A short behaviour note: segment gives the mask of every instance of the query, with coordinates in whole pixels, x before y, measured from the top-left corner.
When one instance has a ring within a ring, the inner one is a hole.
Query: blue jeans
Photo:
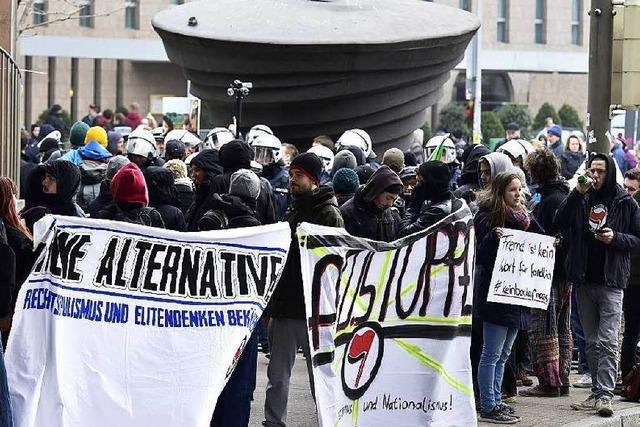
[[[586,343],[583,330],[578,311],[576,297],[577,286],[572,286],[571,299],[571,326],[573,331],[574,341],[579,353],[579,361],[580,373],[590,375],[590,370],[586,353]]]
[[[495,407],[501,403],[501,390],[504,372],[505,364],[509,357],[514,342],[518,332],[518,328],[511,328],[497,325],[484,321],[483,328],[484,339],[481,357],[478,370],[478,384],[480,392],[480,407],[481,413],[490,413]]]

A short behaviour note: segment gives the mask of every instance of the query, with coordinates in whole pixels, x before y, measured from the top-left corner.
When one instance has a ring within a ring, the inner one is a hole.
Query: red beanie
[[[143,173],[135,163],[131,162],[121,168],[112,179],[110,187],[114,201],[121,202],[135,203],[140,204],[144,207],[148,206],[149,200],[147,188]]]

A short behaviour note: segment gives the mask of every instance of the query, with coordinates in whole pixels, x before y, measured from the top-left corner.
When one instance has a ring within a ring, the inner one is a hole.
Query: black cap
[[[166,143],[165,148],[165,159],[169,160],[174,159],[183,159],[186,153],[186,149],[185,145],[182,141],[176,140],[171,140]]]
[[[311,179],[318,185],[319,185],[324,167],[322,160],[315,154],[306,152],[295,157],[291,163],[290,170],[298,169]]]
[[[510,122],[512,123],[508,123],[505,130],[508,131],[515,132],[513,131],[518,131],[520,130],[520,126],[516,123],[514,122]]]

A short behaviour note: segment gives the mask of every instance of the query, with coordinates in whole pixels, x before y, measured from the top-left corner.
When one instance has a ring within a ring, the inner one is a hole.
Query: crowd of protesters
[[[290,376],[298,350],[302,348],[313,388],[296,226],[302,222],[345,228],[351,235],[389,242],[428,228],[467,204],[474,216],[476,248],[471,357],[478,412],[483,421],[510,425],[521,420],[512,404],[520,386],[533,386],[528,374],[536,376],[539,384],[519,391],[519,395],[552,398],[571,394],[569,376],[575,339],[582,377],[573,386],[592,388],[590,398],[571,407],[611,417],[619,363],[623,377],[632,370],[640,331],[640,310],[636,302],[640,287],[640,170],[633,168],[619,140],[612,143],[611,152],[587,155],[578,135],[562,142],[562,129],[551,125],[544,140],[530,142],[520,138],[518,125],[507,126],[507,136],[492,153],[485,145],[468,143],[443,134],[413,144],[406,152],[394,147],[377,156],[370,136],[364,129],[348,129],[335,141],[324,135],[316,137],[307,151],[300,154],[294,145],[283,143],[267,125],[255,125],[239,140],[227,127],[216,127],[202,140],[189,129],[176,129],[166,116],[159,127],[153,116],[142,117],[136,104],[127,111],[101,111],[92,105],[87,116],[67,130],[59,118],[60,106],[52,106],[47,123],[23,133],[21,189],[0,176],[0,257],[6,250],[15,254],[13,268],[0,272],[0,305],[0,331],[9,331],[17,290],[34,264],[32,236],[34,223],[48,213],[126,222],[179,231],[221,230],[287,221],[292,233],[291,251],[262,323],[253,334],[215,408],[212,426],[248,426],[259,344],[269,353],[264,426],[286,426]],[[549,307],[543,310],[486,301],[499,242],[506,229],[517,229],[556,237],[557,251]],[[621,358],[617,353],[621,317],[625,319]],[[589,177],[571,185],[567,182],[579,172]],[[24,208],[18,213],[16,197],[24,198]]]

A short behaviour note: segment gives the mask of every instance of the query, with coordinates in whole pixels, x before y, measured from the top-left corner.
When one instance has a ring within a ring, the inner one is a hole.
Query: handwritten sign
[[[506,229],[500,241],[488,295],[488,301],[507,304],[518,305],[546,310],[548,305],[555,261],[556,249],[553,244],[556,238],[517,230]]]

